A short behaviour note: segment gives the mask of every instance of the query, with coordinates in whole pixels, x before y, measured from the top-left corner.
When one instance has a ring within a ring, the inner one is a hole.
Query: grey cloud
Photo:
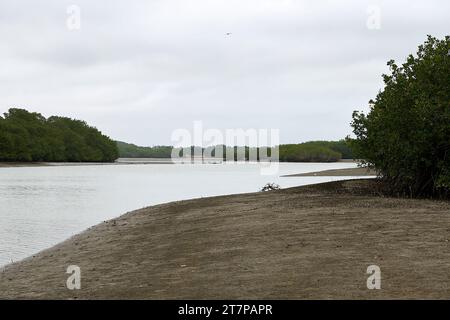
[[[368,100],[382,87],[381,74],[386,71],[386,61],[392,58],[401,61],[431,34],[441,37],[448,34],[450,3],[442,1],[357,1],[231,0],[57,1],[5,0],[0,3],[0,60],[0,112],[11,106],[21,106],[47,115],[56,114],[85,119],[114,138],[146,145],[170,143],[171,132],[178,128],[191,128],[193,120],[204,120],[204,127],[225,128],[280,128],[282,142],[297,142],[312,139],[340,139],[351,132],[349,125],[351,113],[354,109],[366,109]],[[66,29],[67,7],[73,3],[81,8],[81,28],[78,32]],[[366,26],[368,5],[378,5],[381,10],[381,30],[368,30]]]

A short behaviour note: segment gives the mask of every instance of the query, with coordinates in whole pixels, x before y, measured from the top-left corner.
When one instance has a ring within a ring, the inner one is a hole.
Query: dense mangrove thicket
[[[38,113],[33,113],[23,109],[12,108],[0,118],[0,161],[21,161],[25,162],[32,161],[73,162],[106,162],[113,161],[118,158],[118,151],[116,143],[108,137],[104,135],[94,127],[88,126],[86,122],[63,117],[52,116],[47,119]]]
[[[404,64],[399,66],[393,60],[388,62],[391,71],[389,75],[384,75],[385,87],[371,103],[370,113],[354,112],[352,124],[356,138],[352,142],[352,148],[358,158],[363,159],[366,164],[377,169],[388,183],[393,192],[407,194],[411,196],[450,195],[450,35],[442,40],[429,36],[426,42],[420,46],[416,55],[410,55]]]

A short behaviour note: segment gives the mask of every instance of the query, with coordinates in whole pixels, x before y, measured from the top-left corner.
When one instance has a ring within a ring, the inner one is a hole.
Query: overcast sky
[[[281,143],[293,143],[316,139],[340,139],[351,133],[350,124],[352,110],[367,110],[367,103],[382,87],[381,73],[387,72],[386,63],[391,58],[401,61],[431,34],[441,38],[450,33],[450,1],[432,1],[376,1],[218,0],[75,1],[19,0],[1,0],[0,5],[0,113],[6,112],[9,107],[20,107],[39,112],[45,116],[58,115],[82,119],[113,138],[142,145],[171,144],[171,133],[178,128],[191,129],[195,120],[202,120],[205,128],[280,129]],[[71,9],[70,4],[80,9],[80,29],[77,23],[77,12]]]

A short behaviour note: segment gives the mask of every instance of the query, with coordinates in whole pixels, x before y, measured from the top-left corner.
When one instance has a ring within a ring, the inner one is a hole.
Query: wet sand
[[[366,179],[334,182],[274,191],[216,197],[174,202],[150,207],[125,214],[119,218],[98,225],[58,245],[21,262],[10,265],[0,272],[0,298],[65,299],[303,299],[361,298],[366,299],[433,298],[450,299],[450,280],[448,267],[450,263],[450,201],[401,199],[382,196],[380,182]],[[367,290],[367,266],[374,264],[381,268],[381,290]],[[81,269],[81,289],[70,291],[66,287],[68,265],[78,265]]]
[[[377,172],[374,170],[366,168],[348,168],[344,169],[336,169],[305,173],[297,174],[285,175],[281,177],[303,177],[324,176],[345,176],[349,177],[368,176],[377,176]]]

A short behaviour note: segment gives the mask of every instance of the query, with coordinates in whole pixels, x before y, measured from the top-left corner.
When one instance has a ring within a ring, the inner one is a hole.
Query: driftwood
[[[279,185],[274,183],[267,183],[260,191],[264,192],[267,191],[277,190],[281,189]]]

